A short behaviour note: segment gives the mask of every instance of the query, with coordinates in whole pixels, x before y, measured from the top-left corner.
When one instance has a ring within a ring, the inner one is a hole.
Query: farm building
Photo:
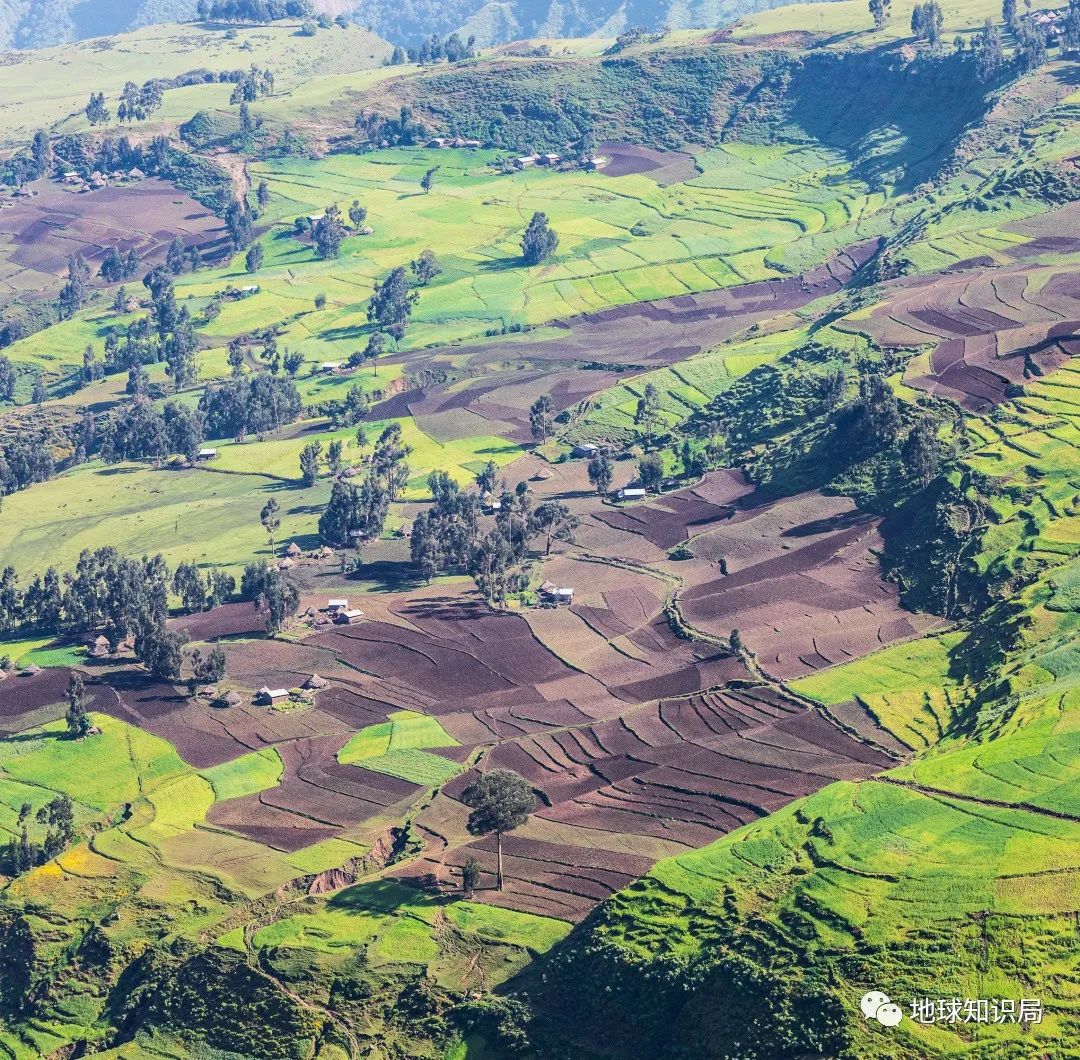
[[[110,654],[110,645],[108,639],[102,634],[90,639],[88,643],[88,653],[90,657],[97,658],[101,658]]]
[[[342,367],[342,362],[323,362],[320,366],[320,370],[328,373],[332,373],[340,371]]]
[[[638,487],[625,487],[618,490],[617,494],[618,500],[639,500],[647,497],[647,492],[644,488]]]
[[[599,446],[592,443],[581,443],[574,446],[572,450],[572,455],[576,457],[591,457],[595,455],[599,452]]]
[[[227,707],[240,705],[242,698],[235,690],[229,690],[213,701],[213,705],[219,707]]]
[[[574,591],[573,587],[561,587],[549,581],[545,581],[538,589],[541,602],[558,606],[569,605],[573,603]]]
[[[428,142],[426,146],[433,149],[441,149],[446,147],[449,141],[445,138],[441,137],[435,137]]]
[[[259,705],[272,705],[289,697],[289,691],[286,689],[270,689],[263,686],[256,694],[255,699],[255,703]]]
[[[336,612],[334,621],[338,624],[347,625],[353,625],[358,624],[364,620],[364,612],[359,609],[344,609]]]
[[[327,610],[333,613],[336,612],[348,609],[349,602],[347,598],[332,598],[328,601]]]
[[[315,673],[305,681],[302,687],[308,690],[315,690],[327,687],[328,683],[326,679]]]
[[[527,156],[520,156],[512,160],[515,168],[521,169],[536,165],[539,160],[539,156],[535,155],[529,155]]]
[[[287,556],[294,559],[299,558],[302,554],[302,550],[296,542],[290,542],[285,551]]]
[[[210,460],[216,458],[217,454],[216,448],[201,448],[197,454],[197,460]]]
[[[553,166],[558,164],[561,160],[561,156],[556,153],[548,153],[540,155],[539,164],[544,165]]]
[[[285,557],[278,561],[277,566],[277,570],[288,570],[295,566],[295,560],[289,557]]]

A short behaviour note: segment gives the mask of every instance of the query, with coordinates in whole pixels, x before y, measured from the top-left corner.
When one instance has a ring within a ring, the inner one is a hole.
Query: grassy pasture
[[[445,273],[422,292],[405,345],[409,348],[468,337],[504,323],[535,324],[612,304],[684,294],[776,275],[774,256],[787,268],[783,250],[846,225],[874,205],[857,182],[844,179],[840,156],[791,146],[780,149],[743,144],[701,153],[702,176],[665,189],[646,176],[622,176],[532,169],[506,176],[486,167],[496,153],[394,148],[362,156],[338,155],[313,162],[289,159],[253,166],[253,177],[267,180],[274,195],[266,217],[276,224],[268,240],[259,298],[283,311],[321,290],[337,310],[332,339],[360,345],[369,328],[359,310],[376,279],[430,247],[440,257]],[[318,213],[335,201],[345,210],[354,198],[365,204],[374,235],[348,237],[338,261],[315,262],[310,247],[290,234],[293,218]],[[535,210],[546,211],[561,240],[553,262],[534,270],[521,267],[518,241]],[[419,189],[420,177],[431,166],[438,166],[433,190],[425,196]],[[214,329],[222,335],[241,324],[223,312]],[[829,246],[821,243],[806,258],[828,256]],[[202,275],[195,279],[201,292],[212,278]],[[320,347],[340,357],[342,347]]]
[[[366,950],[369,962],[376,967],[399,963],[421,965],[438,978],[462,975],[461,952],[455,945],[447,947],[438,923],[443,919],[467,944],[487,943],[540,955],[565,936],[570,927],[561,921],[461,900],[438,902],[420,891],[385,879],[348,888],[309,911],[282,919],[256,931],[252,942],[259,951],[281,947],[312,950],[326,954],[347,954],[359,948]],[[496,983],[507,976],[515,966],[506,960],[490,971]]]
[[[791,683],[795,690],[826,705],[836,705],[852,699],[860,700],[881,724],[909,746],[920,749],[936,743],[942,731],[950,724],[958,683],[950,674],[952,665],[949,652],[964,641],[964,634],[951,633],[895,645],[843,666],[829,668]]]
[[[304,492],[287,483],[256,474],[222,474],[204,471],[159,471],[136,463],[106,467],[85,466],[5,499],[5,517],[0,527],[0,554],[27,576],[49,565],[72,570],[82,549],[114,544],[135,555],[163,553],[172,566],[183,561],[239,567],[261,553],[269,556],[269,546],[258,516],[270,495],[278,498],[283,523],[277,540],[297,539],[313,545],[318,510],[329,496],[329,485],[323,482]]]
[[[55,722],[19,736],[0,741],[0,766],[6,775],[16,780],[68,795],[73,799],[100,810],[106,810],[124,802],[134,802],[152,786],[185,773],[188,767],[170,745],[157,737],[103,715],[93,714],[93,722],[102,730],[100,735],[79,741],[66,740],[64,722]]]
[[[875,31],[866,6],[856,0],[827,1],[788,5],[744,16],[736,22],[732,32],[736,39],[748,39],[763,35],[797,33],[812,33],[828,37],[827,45],[833,47],[852,45],[867,47],[894,42],[911,37],[910,24],[912,11],[917,0],[896,0],[890,6],[891,17],[882,31]],[[993,0],[948,0],[942,6],[944,39],[950,40],[958,32],[970,32],[980,29],[987,18],[1000,23],[1002,7]],[[1050,9],[1067,5],[1057,0],[1050,0],[1039,7]]]
[[[361,764],[368,766],[370,761],[394,752],[453,746],[457,743],[443,728],[436,718],[413,711],[399,711],[390,715],[390,719],[386,722],[366,727],[353,736],[337,754],[338,761],[344,764]]]
[[[436,787],[460,773],[463,767],[459,764],[436,754],[416,748],[391,751],[363,762],[363,767],[428,787]]]
[[[201,775],[212,787],[215,801],[221,802],[256,793],[277,785],[280,781],[284,767],[277,750],[268,747],[203,771]]]
[[[357,462],[371,451],[357,448],[354,429],[320,431],[321,422],[311,424],[312,430],[297,437],[217,443],[219,457],[209,465],[190,470],[155,469],[146,464],[84,465],[5,499],[4,518],[0,523],[0,553],[26,577],[51,565],[71,570],[82,550],[114,543],[133,555],[162,553],[171,565],[184,561],[238,568],[260,555],[269,556],[269,545],[258,515],[270,496],[280,504],[282,524],[277,541],[297,540],[305,549],[316,545],[318,517],[330,494],[327,478],[304,490],[299,477],[299,453],[309,441],[319,440],[325,449],[336,438],[345,442],[345,459]],[[426,476],[434,469],[448,470],[461,483],[468,482],[488,459],[504,466],[523,452],[520,446],[496,437],[477,437],[442,443],[423,433],[410,418],[399,421],[405,441],[414,448],[408,462],[413,473],[403,497],[414,500],[427,498]],[[364,424],[372,443],[389,421]]]
[[[70,43],[55,48],[9,53],[0,69],[0,144],[29,139],[36,129],[54,124],[61,133],[83,132],[91,128],[82,112],[91,91],[105,91],[116,133],[129,130],[114,119],[118,97],[124,82],[173,77],[197,67],[215,71],[246,69],[254,61],[274,70],[276,93],[285,94],[322,75],[346,76],[379,65],[391,48],[378,37],[358,27],[321,32],[312,38],[299,35],[297,23],[281,23],[257,27],[237,26],[234,39],[228,39],[224,28],[206,28],[189,23],[153,25],[118,36]],[[165,105],[144,124],[149,128],[188,118],[200,107],[227,104],[231,86],[202,86],[165,93]]]

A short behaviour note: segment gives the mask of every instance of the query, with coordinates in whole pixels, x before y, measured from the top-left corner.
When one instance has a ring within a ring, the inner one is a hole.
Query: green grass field
[[[915,0],[898,0],[889,6],[890,18],[883,30],[875,31],[867,7],[856,0],[834,0],[834,2],[816,2],[779,7],[745,16],[739,19],[734,28],[734,37],[744,39],[770,34],[811,33],[826,37],[831,47],[842,47],[857,44],[863,48],[911,38],[910,22]],[[948,0],[942,6],[944,39],[951,40],[956,33],[981,29],[985,19],[1000,20],[1002,8],[992,0]],[[1040,4],[1040,10],[1065,6],[1056,0]]]
[[[87,132],[90,127],[82,111],[92,91],[105,91],[116,133],[126,129],[115,120],[116,103],[125,82],[174,77],[197,67],[217,72],[245,68],[255,60],[271,67],[275,75],[275,91],[284,95],[296,90],[302,93],[310,80],[324,74],[345,78],[359,71],[378,67],[391,49],[384,41],[358,27],[322,32],[313,37],[300,36],[296,22],[266,26],[238,26],[232,40],[223,29],[208,30],[192,24],[164,24],[145,27],[119,37],[84,41],[15,54],[0,70],[0,143],[26,140],[42,125],[57,123],[61,133]],[[227,107],[230,87],[209,85],[166,92],[163,107],[145,123],[149,128],[186,120],[198,109],[215,105]]]
[[[368,764],[369,760],[379,758],[393,752],[455,746],[457,742],[448,735],[435,717],[409,711],[400,711],[390,715],[388,722],[366,727],[353,736],[337,754],[338,761],[344,764]]]
[[[201,775],[212,787],[215,801],[220,802],[256,793],[278,785],[283,771],[283,765],[277,750],[268,748],[203,771]]]

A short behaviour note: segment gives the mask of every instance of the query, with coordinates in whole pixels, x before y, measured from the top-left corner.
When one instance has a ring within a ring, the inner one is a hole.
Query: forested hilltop
[[[349,8],[220,0],[185,23],[13,55],[0,75],[0,438],[0,1058],[356,1058],[458,1060],[749,1060],[1066,1057],[1078,1051],[1080,497],[1077,470],[1080,327],[1080,7],[842,1],[762,12],[719,30],[605,27],[605,38],[536,39],[490,50],[448,7],[415,38],[376,35],[349,21]]]

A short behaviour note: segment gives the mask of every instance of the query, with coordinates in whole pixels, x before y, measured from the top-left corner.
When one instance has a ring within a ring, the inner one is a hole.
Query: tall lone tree
[[[875,29],[880,31],[884,28],[888,21],[890,13],[890,0],[868,0],[869,4],[869,10],[874,22]]]
[[[421,188],[426,195],[430,192],[434,182],[434,178],[439,168],[438,165],[427,170],[421,180],[420,184]]]
[[[532,435],[537,442],[541,443],[547,440],[551,433],[554,426],[554,407],[550,397],[542,394],[532,405],[530,409],[530,424]]]
[[[320,464],[322,453],[322,444],[317,441],[312,441],[304,447],[300,455],[300,469],[303,482],[306,487],[314,486],[318,478]]]
[[[461,794],[462,801],[472,809],[466,824],[468,832],[476,837],[495,833],[497,840],[497,887],[501,892],[504,888],[502,836],[504,832],[510,831],[524,824],[535,808],[535,799],[532,789],[524,778],[512,771],[504,769],[493,769],[484,773]]]
[[[527,265],[534,266],[543,262],[553,255],[558,245],[558,237],[549,225],[546,214],[542,212],[535,212],[524,234],[521,244],[523,259]]]
[[[87,735],[91,727],[90,720],[84,704],[84,682],[82,676],[77,671],[72,671],[69,677],[69,682],[67,691],[68,707],[66,714],[66,722],[68,734],[72,739],[78,739]]]
[[[260,513],[260,519],[269,537],[272,556],[276,555],[275,538],[277,531],[280,527],[279,506],[275,498],[270,498]]]
[[[362,355],[363,359],[371,362],[373,369],[373,374],[377,377],[377,368],[378,358],[382,355],[385,350],[385,336],[381,331],[377,331],[370,336]]]
[[[589,479],[599,495],[605,494],[610,490],[613,479],[613,467],[611,459],[605,453],[600,453],[590,459],[587,470]]]
[[[425,286],[442,272],[442,267],[433,251],[429,249],[425,249],[418,258],[411,262],[411,269],[419,284]]]
[[[312,239],[318,257],[323,260],[334,259],[339,256],[341,245],[345,236],[345,226],[342,220],[339,208],[335,205],[330,205],[312,228]]]
[[[403,334],[414,305],[418,299],[418,294],[410,289],[410,284],[404,267],[399,266],[392,270],[381,283],[376,282],[367,310],[367,319],[392,335]]]

